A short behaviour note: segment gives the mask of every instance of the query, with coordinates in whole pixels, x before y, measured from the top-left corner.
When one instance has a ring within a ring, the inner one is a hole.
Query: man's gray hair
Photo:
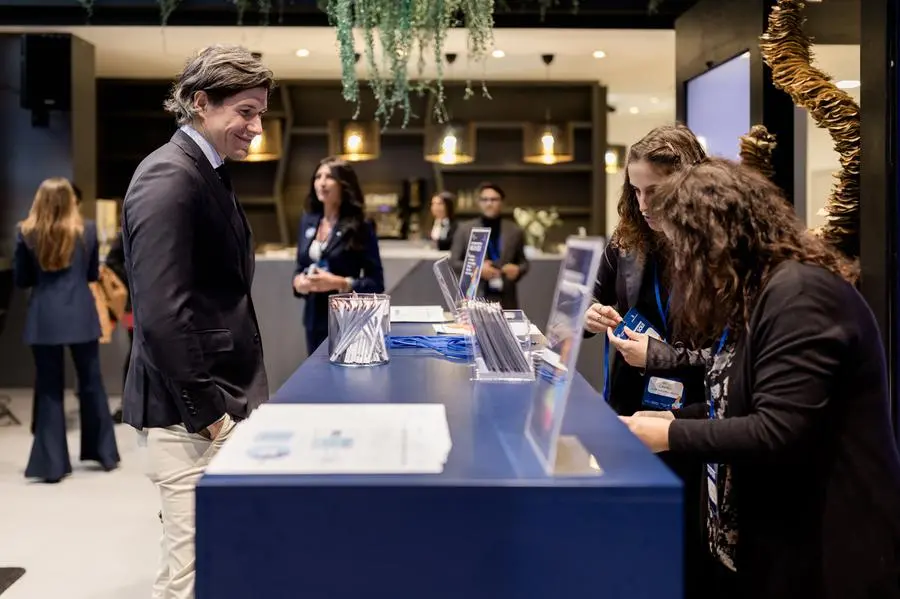
[[[273,72],[263,65],[259,58],[244,47],[231,45],[216,45],[205,48],[188,61],[184,69],[174,83],[170,97],[164,103],[164,108],[175,116],[179,125],[183,125],[191,123],[196,113],[192,103],[196,92],[205,91],[213,104],[219,104],[228,97],[243,91],[261,87],[271,90],[274,86]]]

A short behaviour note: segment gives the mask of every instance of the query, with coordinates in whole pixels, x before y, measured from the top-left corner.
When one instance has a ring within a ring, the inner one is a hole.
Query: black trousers
[[[72,471],[66,435],[66,425],[63,401],[65,388],[64,365],[64,345],[33,345],[32,350],[35,359],[36,373],[32,430],[34,439],[25,474],[29,478],[38,478],[48,481],[58,481]],[[69,349],[75,366],[78,384],[77,389],[80,410],[81,436],[80,460],[85,461],[97,461],[106,469],[113,469],[120,460],[106,392],[103,385],[99,359],[99,345],[96,340],[87,343],[70,345]]]

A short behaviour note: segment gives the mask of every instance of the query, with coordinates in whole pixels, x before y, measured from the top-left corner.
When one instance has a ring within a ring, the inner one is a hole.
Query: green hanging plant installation
[[[262,25],[268,25],[269,21],[269,16],[272,9],[272,0],[230,0],[235,6],[237,10],[238,25],[243,25],[243,18],[246,11],[254,6],[255,3],[258,8],[260,15],[260,20]]]
[[[164,27],[167,23],[169,18],[176,8],[180,4],[181,0],[158,0],[160,7],[162,24]]]
[[[89,17],[93,15],[94,0],[78,0],[79,4],[83,6],[87,13]]]
[[[355,73],[356,51],[354,40],[354,28],[361,30],[365,46],[363,50],[369,70],[369,80],[377,105],[375,118],[386,124],[397,109],[402,110],[404,127],[412,116],[410,93],[431,88],[435,94],[435,116],[442,121],[444,113],[443,64],[444,44],[451,28],[463,24],[467,32],[468,57],[477,62],[485,59],[493,44],[493,0],[325,0],[323,7],[336,31],[342,67],[343,96],[347,101],[356,102],[359,111],[359,83]],[[437,67],[437,77],[434,83],[421,81],[427,57],[430,53]],[[413,56],[417,57],[415,69],[420,82],[412,85],[408,74],[409,63]],[[467,95],[471,95],[471,85],[467,83]]]

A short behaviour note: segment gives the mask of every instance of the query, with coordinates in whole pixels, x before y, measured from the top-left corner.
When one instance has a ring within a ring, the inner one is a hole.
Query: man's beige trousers
[[[161,504],[163,533],[161,543],[161,563],[153,589],[153,599],[193,599],[195,575],[195,488],[206,467],[234,430],[235,422],[227,417],[216,440],[211,441],[199,434],[188,432],[181,424],[165,428],[149,429],[147,433],[147,467],[149,479],[159,488]]]

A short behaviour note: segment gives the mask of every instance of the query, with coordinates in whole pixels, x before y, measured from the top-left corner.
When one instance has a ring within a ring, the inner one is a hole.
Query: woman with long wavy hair
[[[659,339],[625,330],[628,343],[615,338],[604,340],[606,377],[603,396],[619,415],[631,415],[640,411],[662,411],[703,401],[703,369],[690,365],[679,369],[671,354],[675,349],[669,312],[670,298],[669,250],[658,224],[647,212],[647,198],[667,177],[703,159],[706,154],[694,134],[682,124],[655,128],[629,148],[625,170],[625,179],[618,205],[620,220],[602,258],[594,290],[594,302],[585,316],[586,335],[611,332],[626,317],[638,316],[655,331]],[[693,598],[702,582],[703,540],[698,509],[702,464],[694,460],[665,455],[663,459],[684,482],[685,496],[684,525],[685,535],[685,597]],[[645,375],[647,366],[657,369],[652,377]],[[633,321],[627,325],[639,329]],[[615,348],[611,362],[608,355]]]
[[[604,396],[616,412],[622,415],[631,415],[640,410],[663,410],[703,400],[702,377],[689,369],[671,374],[668,386],[682,390],[677,398],[655,393],[643,371],[647,361],[655,363],[659,358],[672,334],[668,316],[670,301],[667,245],[658,225],[647,213],[646,199],[666,177],[703,159],[705,152],[694,134],[681,124],[656,128],[630,147],[627,157],[624,182],[618,205],[619,221],[602,259],[595,286],[593,303],[586,314],[585,327],[587,335],[606,332],[615,328],[629,312],[640,315],[659,337],[652,343],[643,340],[641,359],[635,359],[630,345],[614,353],[611,364],[608,358]]]
[[[311,178],[306,210],[299,223],[295,273],[292,282],[295,297],[305,298],[304,315],[308,354],[312,353],[328,336],[328,297],[333,294],[350,292],[369,293],[380,293],[384,291],[383,271],[375,229],[365,218],[363,193],[356,174],[350,163],[330,156],[320,162]]]
[[[879,329],[868,306],[853,284],[857,273],[835,250],[806,230],[778,189],[759,173],[721,159],[710,159],[674,175],[651,196],[649,215],[659,223],[672,248],[673,317],[677,335],[704,349],[708,401],[675,411],[670,418],[636,416],[622,419],[652,449],[701,459],[706,465],[703,505],[709,549],[715,565],[708,579],[710,596],[735,598],[894,599],[900,596],[900,461],[892,429],[885,360]]]
[[[58,482],[72,471],[67,443],[64,407],[64,347],[69,347],[77,373],[81,423],[81,460],[99,462],[106,471],[116,468],[119,458],[112,419],[99,365],[99,340],[101,333],[96,303],[88,282],[98,280],[99,270],[98,245],[95,223],[82,219],[77,206],[75,193],[67,179],[53,178],[43,181],[36,193],[28,217],[19,223],[15,251],[14,276],[17,286],[31,289],[24,331],[24,341],[32,348],[36,371],[32,430],[34,439],[25,475],[48,482]]]

